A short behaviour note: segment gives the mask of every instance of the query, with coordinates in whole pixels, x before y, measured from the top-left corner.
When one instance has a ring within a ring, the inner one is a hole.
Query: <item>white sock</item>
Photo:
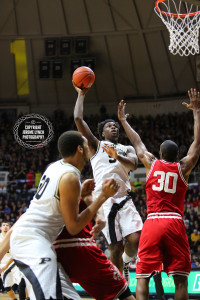
[[[129,263],[132,259],[133,258],[129,256],[124,252],[122,256],[123,262],[125,263]]]

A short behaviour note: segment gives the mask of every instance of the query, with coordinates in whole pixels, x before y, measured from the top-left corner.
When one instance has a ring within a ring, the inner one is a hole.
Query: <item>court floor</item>
[[[4,293],[2,293],[4,294],[0,293],[0,300],[10,300],[10,298]],[[81,298],[84,300],[94,300],[96,299],[90,298]],[[18,296],[18,295],[17,294],[17,296]],[[19,300],[19,297],[18,298]]]
[[[4,293],[5,294],[0,293],[0,300],[9,300],[10,298]],[[94,300],[96,299],[90,298],[80,298],[83,300]],[[194,300],[196,299],[191,299]],[[154,300],[156,300],[155,298]],[[198,300],[197,298],[196,300]],[[19,297],[18,298],[19,300]]]

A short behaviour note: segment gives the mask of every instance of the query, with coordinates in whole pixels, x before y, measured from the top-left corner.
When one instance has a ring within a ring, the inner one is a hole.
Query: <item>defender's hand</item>
[[[81,197],[83,197],[83,198],[89,195],[91,195],[95,187],[95,183],[94,179],[89,179],[85,180],[82,184],[81,189]]]
[[[91,232],[90,233],[92,236],[90,240],[91,241],[92,241],[97,238],[102,230],[105,226],[106,222],[105,219],[102,219],[97,217],[96,219],[96,223],[92,228]]]
[[[189,109],[191,110],[200,111],[200,92],[195,89],[193,89],[191,88],[188,92],[190,103],[188,104],[185,102],[181,103]]]

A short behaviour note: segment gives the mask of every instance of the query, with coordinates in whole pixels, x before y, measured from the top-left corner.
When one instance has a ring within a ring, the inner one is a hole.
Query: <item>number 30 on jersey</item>
[[[153,175],[154,177],[158,177],[157,180],[158,185],[152,185],[152,189],[155,191],[160,191],[164,190],[165,192],[174,194],[176,191],[177,186],[178,174],[177,173],[169,172],[165,173],[164,171],[155,171]],[[172,177],[172,188],[169,188],[170,177],[171,179]]]

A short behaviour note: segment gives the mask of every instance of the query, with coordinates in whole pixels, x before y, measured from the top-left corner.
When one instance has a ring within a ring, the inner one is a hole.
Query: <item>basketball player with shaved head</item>
[[[122,272],[128,283],[129,281],[129,263],[133,257],[137,254],[138,244],[141,230],[143,224],[140,216],[136,209],[129,192],[131,188],[129,180],[129,171],[137,168],[138,160],[134,148],[131,146],[125,146],[118,143],[119,133],[119,124],[111,119],[106,120],[98,124],[98,128],[100,140],[95,137],[86,123],[83,118],[83,108],[85,96],[87,90],[82,90],[76,87],[75,88],[78,93],[78,96],[74,111],[74,117],[77,128],[88,140],[91,164],[96,185],[94,194],[98,196],[101,191],[101,186],[103,181],[109,178],[115,178],[119,186],[118,192],[112,197],[110,197],[102,207],[104,216],[106,221],[106,227],[102,230],[108,243],[111,254],[110,259],[118,268]],[[124,238],[127,242],[124,250],[123,243]]]
[[[163,263],[164,270],[168,275],[172,275],[175,283],[175,300],[188,300],[188,293],[187,289],[188,283],[187,277],[191,271],[190,250],[188,240],[183,220],[184,208],[183,209],[185,194],[187,189],[189,176],[198,161],[200,153],[200,93],[195,89],[191,89],[188,93],[191,104],[183,103],[187,108],[193,111],[194,123],[194,140],[189,149],[186,156],[177,163],[178,153],[178,148],[177,144],[170,140],[164,141],[160,147],[160,159],[157,159],[153,154],[149,153],[146,147],[139,136],[126,120],[128,115],[125,114],[125,104],[123,100],[119,103],[118,112],[119,119],[126,133],[134,147],[139,158],[146,168],[146,176],[147,211],[148,215],[143,227],[140,239],[136,267],[136,275],[137,281],[136,296],[137,300],[147,300],[149,293],[149,281],[152,276],[161,272]]]

